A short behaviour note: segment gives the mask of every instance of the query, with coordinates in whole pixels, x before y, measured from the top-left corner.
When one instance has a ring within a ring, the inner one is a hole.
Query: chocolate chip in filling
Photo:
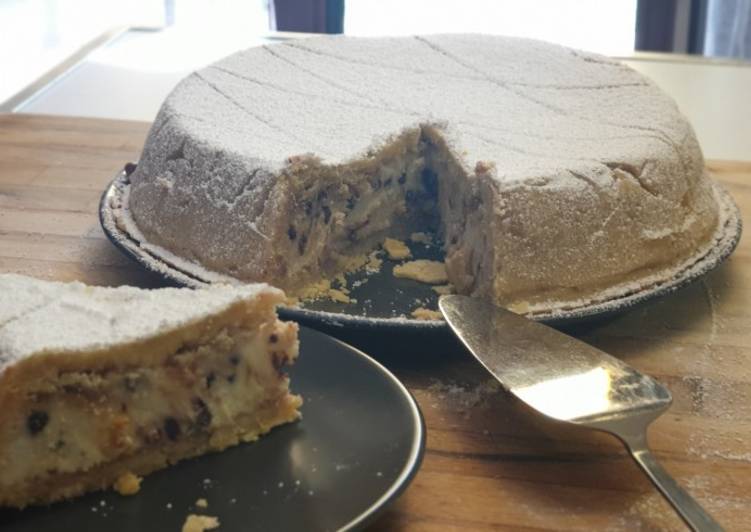
[[[49,421],[49,416],[47,412],[39,410],[33,410],[29,415],[26,421],[27,429],[32,436],[35,436],[45,428]]]
[[[167,417],[164,421],[164,431],[169,440],[176,441],[180,435],[181,431],[180,426],[176,419],[172,417]]]

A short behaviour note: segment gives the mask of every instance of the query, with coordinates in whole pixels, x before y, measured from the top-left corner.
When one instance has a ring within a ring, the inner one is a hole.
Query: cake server
[[[556,330],[480,300],[463,296],[441,296],[439,306],[450,327],[479,362],[512,394],[539,412],[550,418],[613,434],[623,442],[636,462],[691,529],[698,531],[719,531],[723,528],[661,467],[648,448],[646,434],[648,425],[669,408],[673,398],[666,387],[606,353]]]

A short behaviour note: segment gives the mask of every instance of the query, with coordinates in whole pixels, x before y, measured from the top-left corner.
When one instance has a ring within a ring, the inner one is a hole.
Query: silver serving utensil
[[[672,401],[671,394],[663,385],[604,352],[556,330],[480,300],[463,296],[441,296],[439,306],[450,327],[478,360],[507,390],[539,412],[553,419],[611,433],[623,442],[636,462],[691,529],[698,531],[719,531],[723,528],[659,465],[647,446],[646,432],[648,425],[668,409]]]

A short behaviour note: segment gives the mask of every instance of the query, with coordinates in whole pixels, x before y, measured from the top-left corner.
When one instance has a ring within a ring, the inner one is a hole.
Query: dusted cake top
[[[251,170],[278,171],[294,155],[315,154],[326,164],[342,164],[357,159],[402,130],[424,124],[439,124],[469,171],[480,162],[495,162],[495,177],[504,182],[561,172],[571,181],[569,168],[604,184],[610,169],[602,163],[626,163],[640,169],[645,160],[658,159],[701,166],[700,154],[678,148],[691,129],[670,98],[637,72],[615,60],[533,40],[475,35],[440,35],[436,36],[371,39],[325,37],[254,48],[233,55],[190,76],[178,86],[165,103],[154,130],[169,121],[178,121],[186,136],[246,157]]]
[[[170,288],[147,290],[130,287],[107,288],[87,286],[78,282],[69,283],[49,282],[13,274],[1,274],[0,280],[0,376],[7,367],[26,357],[51,351],[62,352],[90,351],[146,339],[190,324],[212,314],[222,311],[239,302],[252,299],[264,294],[276,301],[282,298],[280,291],[263,284],[236,286],[216,285],[206,289],[194,290]]]

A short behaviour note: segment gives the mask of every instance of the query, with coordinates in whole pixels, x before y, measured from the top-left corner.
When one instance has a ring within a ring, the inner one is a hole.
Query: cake
[[[199,290],[167,288],[155,290],[91,287],[78,283],[63,284],[7,274],[0,278],[0,506],[20,507],[50,502],[115,485],[124,494],[137,492],[140,476],[187,458],[255,439],[277,425],[297,419],[301,399],[288,391],[288,379],[281,369],[298,355],[297,325],[276,320],[275,307],[284,299],[280,290],[265,285],[219,286]]]
[[[673,101],[647,79],[614,59],[533,40],[477,35],[438,35],[390,38],[322,37],[285,42],[239,52],[188,76],[167,96],[149,133],[138,166],[130,176],[122,224],[143,243],[172,258],[200,278],[271,283],[295,295],[309,285],[358,265],[358,259],[387,238],[404,240],[414,232],[436,232],[443,243],[448,281],[460,292],[533,312],[583,305],[669,277],[708,250],[721,221],[717,189],[705,172],[702,154],[694,132]]]

